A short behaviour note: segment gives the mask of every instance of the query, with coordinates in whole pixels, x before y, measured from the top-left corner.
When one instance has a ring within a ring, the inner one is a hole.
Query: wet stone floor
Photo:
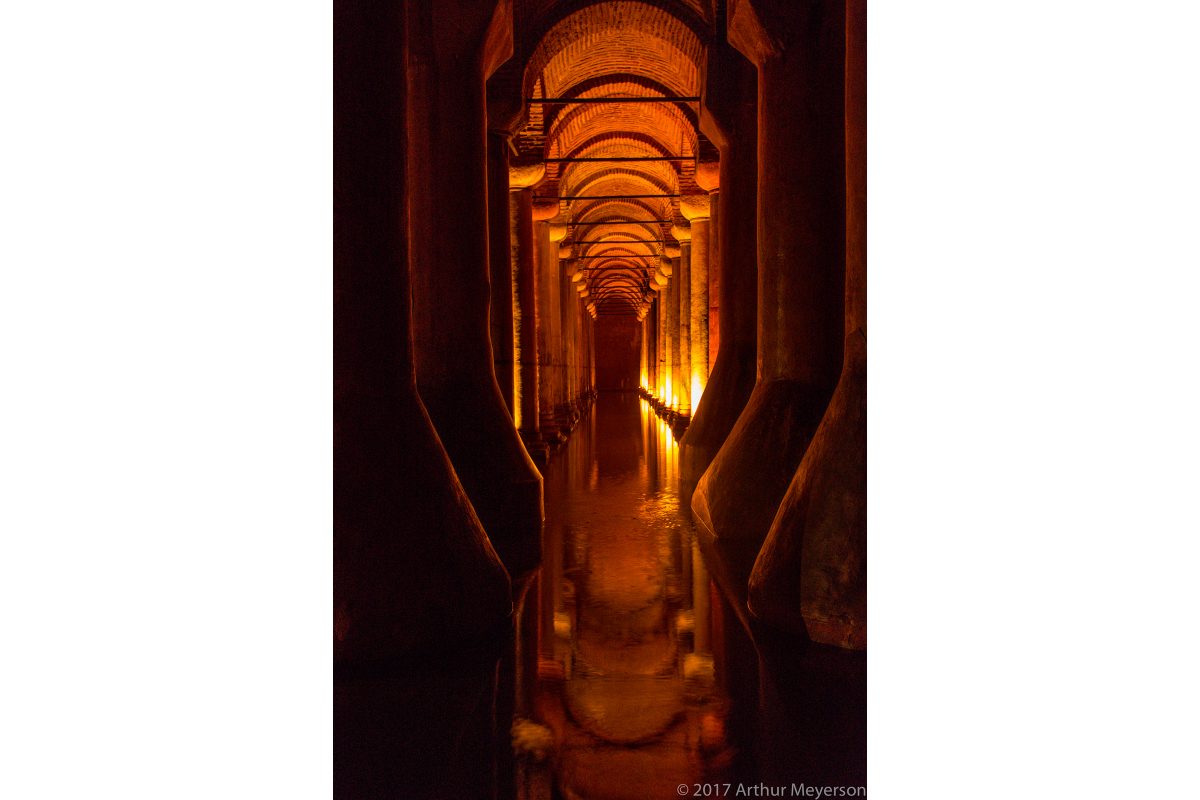
[[[545,478],[546,520],[542,572],[526,596],[520,647],[538,651],[517,656],[532,672],[523,682],[528,693],[516,707],[554,737],[537,764],[525,757],[518,768],[518,795],[523,798],[581,798],[585,800],[653,800],[678,796],[677,786],[726,779],[731,753],[725,730],[728,704],[716,686],[709,638],[711,587],[678,491],[678,448],[668,427],[633,393],[601,393],[591,411],[550,463]]]

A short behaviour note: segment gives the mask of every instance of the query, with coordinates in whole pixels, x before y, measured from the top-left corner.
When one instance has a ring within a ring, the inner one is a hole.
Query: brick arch
[[[670,87],[655,78],[631,73],[610,73],[583,80],[563,91],[562,97],[580,98],[629,95],[648,96],[668,96],[673,93]],[[551,106],[545,110],[544,117],[548,125],[553,124],[571,106]],[[680,102],[675,105],[685,113],[695,117],[695,109],[689,104]]]
[[[570,240],[567,244],[576,246],[579,241],[601,239],[610,235],[614,235],[644,239],[662,238],[661,226],[647,223],[631,223],[614,220],[612,225],[591,225],[576,229]]]
[[[589,78],[605,74],[633,72],[654,79],[662,79],[676,94],[699,95],[701,69],[704,53],[702,37],[703,27],[690,13],[677,13],[650,2],[639,0],[620,0],[616,2],[600,2],[582,7],[556,20],[540,38],[527,63],[524,85],[528,97],[532,93],[535,81],[542,78],[544,91],[551,96]]]
[[[564,201],[567,212],[573,219],[585,221],[584,215],[598,209],[620,206],[630,208],[630,218],[652,218],[673,219],[675,215],[675,210],[670,199],[624,199],[620,200],[588,200]],[[614,190],[611,194],[618,194]]]
[[[616,180],[624,184],[643,186],[646,193],[657,193],[668,194],[679,193],[679,176],[668,168],[664,174],[662,164],[632,166],[628,165],[608,166],[601,164],[577,164],[569,175],[565,175],[560,183],[560,194],[567,196],[582,194],[595,193],[598,185]]]
[[[627,230],[617,230],[599,234],[593,233],[586,238],[591,243],[576,246],[580,255],[601,255],[608,252],[607,248],[616,245],[626,245],[635,250],[639,255],[654,256],[661,255],[661,244],[641,241],[644,237]]]
[[[640,103],[636,104],[583,104],[557,115],[547,129],[546,142],[546,156],[551,157],[573,150],[579,143],[606,132],[613,133],[621,132],[636,133],[678,155],[692,155],[698,148],[695,113],[680,107],[681,103]],[[629,93],[605,92],[595,96],[628,96]]]

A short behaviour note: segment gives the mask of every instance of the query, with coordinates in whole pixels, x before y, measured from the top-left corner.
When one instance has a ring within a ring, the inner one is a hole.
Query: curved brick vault
[[[644,315],[658,290],[654,277],[667,248],[679,246],[671,229],[687,224],[679,209],[679,196],[703,191],[695,182],[697,159],[715,160],[715,148],[699,131],[697,102],[681,100],[649,103],[527,103],[524,126],[514,138],[519,163],[545,162],[545,177],[536,190],[543,201],[559,198],[559,211],[552,221],[568,224],[569,234],[560,244],[565,267],[593,314]],[[554,3],[532,0],[514,6],[517,27],[529,35],[513,45],[522,68],[522,97],[580,99],[647,97],[694,98],[701,94],[702,68],[711,28],[704,3],[652,2]],[[657,161],[562,161],[558,160],[617,158],[671,158]]]

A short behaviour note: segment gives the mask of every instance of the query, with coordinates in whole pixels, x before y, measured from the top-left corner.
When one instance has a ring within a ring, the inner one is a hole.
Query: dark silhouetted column
[[[697,487],[691,503],[699,524],[719,541],[739,543],[752,557],[766,536],[778,507],[836,386],[842,359],[845,237],[843,115],[844,10],[839,3],[825,0],[790,4],[742,2],[730,9],[730,40],[757,64],[759,73],[758,202],[758,381],[743,413]]]
[[[409,16],[414,47],[409,59],[409,87],[419,111],[409,113],[407,131],[412,190],[409,199],[417,384],[445,448],[497,552],[513,575],[525,573],[539,563],[542,510],[542,479],[519,439],[496,382],[490,343],[489,316],[490,299],[487,222],[485,79],[511,52],[511,8],[496,0],[431,0]]]
[[[715,213],[717,254],[714,259],[720,266],[718,312],[719,343],[705,390],[684,438],[680,442],[680,466],[684,493],[695,487],[729,434],[745,406],[756,383],[757,311],[757,136],[756,71],[753,65],[727,43],[715,42],[709,47],[707,78],[701,110],[701,127],[720,151],[718,208]]]
[[[847,5],[846,100],[845,119],[847,186],[847,246],[845,352],[841,378],[822,422],[791,483],[752,572],[749,585],[749,608],[756,616],[776,626],[807,634],[813,641],[855,649],[866,647],[866,177],[866,0],[852,0]]]
[[[509,579],[474,512],[417,393],[413,361],[405,190],[409,178],[404,150],[406,102],[406,4],[339,0],[334,5],[335,54],[334,153],[334,460],[333,625],[334,797],[361,799],[486,796],[491,779],[491,759],[468,749],[491,732],[496,663],[502,639],[512,631]],[[432,666],[438,673],[432,684],[427,673]]]

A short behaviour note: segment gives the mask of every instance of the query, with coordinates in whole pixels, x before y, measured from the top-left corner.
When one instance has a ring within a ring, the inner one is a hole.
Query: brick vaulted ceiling
[[[534,191],[539,198],[559,198],[559,213],[553,221],[568,223],[568,237],[560,244],[570,272],[583,271],[576,282],[585,288],[598,313],[641,314],[654,297],[653,280],[661,257],[678,243],[670,236],[673,224],[687,224],[679,212],[679,197],[643,197],[603,199],[570,199],[581,197],[627,195],[678,195],[702,192],[695,182],[696,161],[715,162],[717,151],[699,132],[696,101],[566,104],[529,102],[544,98],[700,97],[706,45],[714,28],[714,0],[559,2],[552,0],[514,0],[514,56],[489,83],[489,97],[496,88],[523,99],[521,122],[514,137],[514,163],[527,164],[546,160],[546,178]],[[651,161],[559,161],[553,159],[649,157],[676,159]]]

